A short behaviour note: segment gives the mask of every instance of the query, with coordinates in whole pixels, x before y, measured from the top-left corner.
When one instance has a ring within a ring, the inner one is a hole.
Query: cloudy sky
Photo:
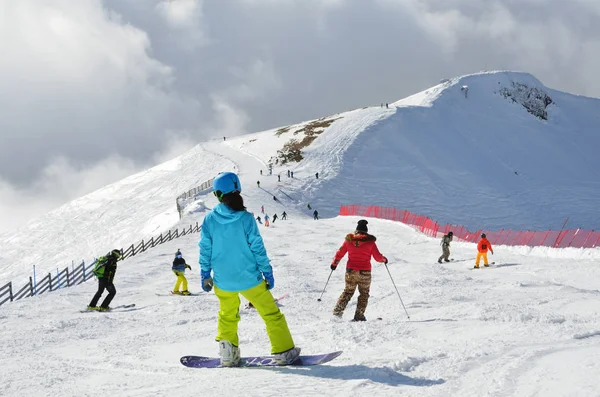
[[[440,79],[484,70],[511,69],[530,72],[551,87],[588,96],[600,96],[600,24],[600,0],[84,0],[0,0],[0,230],[7,230],[28,219],[121,178],[171,158],[202,140],[262,130],[371,104],[394,101],[436,84]]]

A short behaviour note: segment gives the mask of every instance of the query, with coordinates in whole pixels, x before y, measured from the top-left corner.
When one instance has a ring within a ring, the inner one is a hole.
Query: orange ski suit
[[[476,267],[478,267],[480,262],[480,260],[483,256],[484,265],[488,266],[488,262],[487,255],[488,249],[493,255],[493,249],[491,244],[487,238],[481,238],[477,246],[478,251],[476,259]]]

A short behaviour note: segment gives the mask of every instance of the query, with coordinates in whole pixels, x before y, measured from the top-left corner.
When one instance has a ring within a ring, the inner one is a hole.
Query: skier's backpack
[[[102,278],[104,275],[105,268],[108,261],[108,257],[104,256],[99,258],[96,262],[92,271],[97,278]]]

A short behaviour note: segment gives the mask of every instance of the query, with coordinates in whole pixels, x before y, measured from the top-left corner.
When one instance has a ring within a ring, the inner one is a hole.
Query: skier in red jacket
[[[330,267],[332,271],[336,269],[341,259],[348,253],[349,258],[346,266],[345,283],[345,288],[338,300],[333,312],[335,316],[341,317],[347,305],[354,294],[358,286],[359,294],[354,321],[367,321],[364,315],[368,303],[371,280],[371,265],[370,260],[372,256],[378,262],[388,263],[387,258],[380,253],[375,243],[376,239],[375,236],[368,234],[367,220],[360,220],[356,228],[356,232],[347,235],[343,244],[337,251],[333,262]]]

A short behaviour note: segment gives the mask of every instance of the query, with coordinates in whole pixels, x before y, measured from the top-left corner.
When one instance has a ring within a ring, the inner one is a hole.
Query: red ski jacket
[[[493,253],[493,249],[491,243],[486,239],[488,238],[481,238],[478,244],[477,248],[479,253],[487,253],[488,249]]]
[[[370,260],[372,256],[377,262],[387,262],[387,260],[379,251],[375,243],[376,237],[369,234],[358,233],[347,235],[344,242],[335,255],[333,265],[337,266],[342,258],[348,253],[347,269],[369,271],[371,270],[371,265]]]

